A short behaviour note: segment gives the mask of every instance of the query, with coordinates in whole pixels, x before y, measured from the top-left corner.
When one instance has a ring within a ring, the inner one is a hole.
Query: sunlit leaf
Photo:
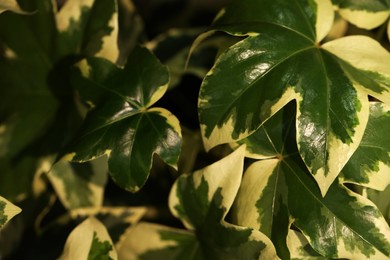
[[[4,227],[13,217],[21,212],[21,209],[10,202],[6,199],[0,196],[0,229]]]
[[[333,4],[338,7],[339,13],[347,20],[357,26],[366,29],[370,30],[384,23],[390,14],[390,1],[386,0],[332,0]]]
[[[275,157],[258,161],[252,164],[245,173],[235,204],[232,216],[237,224],[256,228],[271,238],[277,250],[279,257],[284,259],[291,257],[286,240],[289,228],[292,222],[299,228],[309,241],[311,246],[322,255],[329,258],[376,259],[384,259],[390,255],[390,230],[384,218],[376,206],[365,198],[349,190],[336,180],[331,186],[327,195],[323,198],[315,181],[307,170],[293,145],[294,116],[291,112],[291,107],[286,107],[269,120],[256,132],[243,141],[248,144],[249,155],[255,152],[254,146],[272,145],[275,150]],[[257,133],[261,136],[268,132],[269,139],[260,143],[256,137]],[[285,125],[284,130],[274,133],[270,131],[276,126]]]
[[[232,2],[216,19],[213,29],[247,37],[231,47],[221,55],[202,83],[199,99],[199,109],[201,128],[205,145],[209,149],[221,143],[228,143],[244,138],[252,133],[267,120],[290,101],[295,100],[297,107],[296,123],[299,152],[308,168],[313,175],[324,195],[343,167],[358,146],[363,134],[368,119],[369,109],[368,94],[390,105],[390,54],[377,42],[365,36],[349,36],[325,43],[321,47],[321,41],[331,28],[333,21],[333,9],[329,0],[308,1],[265,1],[245,0]]]
[[[88,161],[100,156],[107,155],[110,174],[116,183],[126,189],[134,192],[140,189],[147,180],[152,163],[153,155],[156,154],[170,166],[175,167],[180,153],[181,141],[181,132],[178,120],[168,111],[162,108],[148,108],[161,98],[167,89],[169,78],[166,68],[145,48],[137,47],[129,57],[127,63],[122,70],[108,61],[100,58],[90,58],[79,63],[79,69],[76,73],[74,81],[82,96],[96,106],[89,113],[78,136],[68,150],[70,160],[79,162]]]
[[[117,254],[110,237],[104,225],[99,221],[96,218],[90,217],[74,229],[70,234],[68,238],[64,247],[63,253],[59,259],[63,260],[70,259],[98,259],[113,260],[117,259]]]
[[[58,55],[63,56],[75,53],[80,53],[89,56],[94,56],[103,57],[113,62],[118,59],[119,53],[117,44],[118,34],[118,21],[117,4],[115,0],[68,0],[60,10],[56,18],[59,33],[58,40]]]
[[[343,169],[340,177],[342,181],[356,184],[368,187],[372,189],[383,190],[390,184],[390,140],[386,133],[390,133],[390,106],[379,103],[371,103],[370,110],[370,117],[362,140],[358,148]]]

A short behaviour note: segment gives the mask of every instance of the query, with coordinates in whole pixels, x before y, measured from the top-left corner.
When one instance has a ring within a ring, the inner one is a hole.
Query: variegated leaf
[[[333,18],[333,9],[329,0],[305,1],[265,1],[245,0],[234,1],[217,17],[213,28],[235,35],[248,37],[231,47],[221,55],[202,83],[199,99],[199,109],[201,128],[205,145],[209,149],[219,144],[236,141],[253,133],[256,129],[290,101],[295,100],[297,105],[296,123],[297,127],[297,142],[301,156],[320,187],[323,196],[361,141],[368,118],[369,110],[368,95],[390,104],[390,54],[377,42],[365,36],[352,36],[339,39],[320,45],[321,41],[332,26]]]
[[[353,24],[359,27],[370,30],[382,24],[386,21],[390,14],[390,1],[386,0],[332,0],[333,4],[337,7],[340,14],[347,20]]]
[[[58,55],[60,57],[75,53],[80,53],[89,56],[94,56],[103,57],[115,63],[119,56],[119,50],[117,45],[118,31],[118,13],[116,0],[68,0],[60,10],[56,17],[59,34],[58,37]]]
[[[247,259],[260,258],[275,259],[276,256],[273,245],[265,235],[253,229],[241,226],[236,226],[228,223],[224,220],[234,200],[240,184],[243,167],[243,161],[245,148],[242,146],[228,156],[213,164],[191,174],[185,174],[179,177],[172,188],[169,200],[169,205],[173,214],[180,219],[187,228],[191,230],[195,230],[197,240],[200,246],[196,249],[201,252],[193,252],[194,256],[202,255],[207,259],[232,259],[236,258]]]
[[[358,148],[343,169],[339,179],[344,182],[353,183],[371,188],[371,189],[384,190],[390,183],[390,140],[387,135],[390,131],[390,106],[380,103],[375,102],[370,104],[370,117],[362,140]]]
[[[105,185],[107,180],[107,169],[105,157],[102,157],[90,163],[85,163],[81,164],[77,163],[73,163],[66,161],[60,161],[54,164],[48,175],[48,177],[55,190],[57,195],[66,209],[73,209],[85,207],[98,207],[102,205]]]
[[[329,259],[320,255],[315,251],[312,248],[305,237],[300,232],[290,229],[288,233],[287,240],[287,245],[289,249],[291,257],[292,260],[324,260]]]
[[[381,211],[390,226],[390,199],[389,201],[390,195],[390,185],[389,185],[382,191],[375,190],[368,188],[364,188],[363,191],[363,196],[364,196],[372,201],[378,208]]]
[[[15,0],[0,0],[0,14],[5,11],[9,10],[16,13],[23,14],[27,14],[27,12],[23,11],[20,7],[17,1]]]
[[[257,132],[247,138],[244,142],[248,144],[249,155],[255,152],[254,146],[271,145],[275,148],[275,157],[261,160],[252,164],[246,171],[237,197],[232,215],[236,224],[256,228],[271,238],[277,250],[279,257],[286,259],[291,257],[287,244],[286,239],[290,225],[293,222],[309,240],[312,247],[323,256],[333,258],[372,259],[383,259],[390,255],[390,230],[385,220],[373,203],[363,197],[352,192],[346,188],[336,180],[331,186],[329,192],[323,198],[315,181],[310,175],[294,147],[294,117],[291,112],[291,107],[286,107],[263,125]],[[276,126],[286,125],[283,131],[274,133],[269,130]],[[257,133],[264,136],[264,132],[268,133],[269,139],[262,142],[256,137]]]
[[[96,218],[90,217],[74,229],[70,234],[67,240],[62,254],[59,259],[63,260],[84,259],[107,259],[114,260],[118,259],[117,254],[110,237],[104,225],[99,221]]]
[[[90,160],[107,154],[108,158],[109,171],[114,181],[123,188],[133,192],[139,190],[147,180],[152,163],[153,155],[156,154],[170,166],[176,167],[181,148],[181,131],[178,119],[168,111],[162,108],[148,108],[161,98],[167,89],[169,78],[167,70],[157,59],[154,55],[145,48],[137,47],[129,57],[126,65],[122,70],[108,61],[100,58],[89,58],[79,63],[79,69],[76,73],[73,81],[83,97],[95,106],[88,114],[81,130],[74,142],[67,150],[68,154],[66,158],[78,162]]]
[[[13,217],[21,212],[21,209],[10,202],[6,199],[0,196],[0,231]]]

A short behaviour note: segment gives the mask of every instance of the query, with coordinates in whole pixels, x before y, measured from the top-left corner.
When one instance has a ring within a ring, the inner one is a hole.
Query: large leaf
[[[191,174],[185,174],[179,177],[172,188],[169,200],[170,209],[175,216],[179,218],[190,231],[181,230],[149,224],[142,224],[134,229],[129,238],[126,248],[133,248],[137,256],[141,259],[153,259],[157,256],[170,259],[262,259],[275,259],[276,257],[273,245],[266,236],[258,231],[249,228],[232,225],[225,221],[225,217],[231,206],[238,190],[240,184],[243,167],[243,163],[245,148],[240,146],[236,151],[219,161]],[[129,254],[125,250],[122,254]]]
[[[264,1],[246,0],[234,2],[219,15],[214,25],[214,30],[220,30],[236,35],[248,37],[231,47],[221,55],[202,83],[199,99],[199,110],[201,127],[206,148],[209,149],[218,144],[231,142],[245,137],[252,133],[264,122],[291,100],[295,100],[297,104],[296,126],[299,151],[306,165],[314,176],[324,195],[331,184],[357,147],[363,135],[369,113],[368,94],[390,104],[390,54],[374,40],[363,36],[351,36],[328,42],[320,47],[320,42],[327,33],[333,23],[333,10],[329,0],[308,1]]]
[[[125,189],[135,192],[146,183],[152,163],[153,155],[156,154],[168,164],[175,167],[180,153],[181,137],[179,122],[169,111],[161,108],[148,108],[160,99],[167,89],[168,80],[168,73],[165,67],[145,48],[137,47],[129,57],[126,65],[122,70],[108,61],[100,58],[92,58],[82,61],[79,65],[80,70],[76,74],[74,82],[80,90],[81,96],[97,105],[88,114],[80,133],[75,142],[68,150],[72,161],[82,162],[93,159],[104,154],[108,155],[109,171],[115,182]]]
[[[10,202],[4,198],[0,196],[0,229],[4,227],[6,223],[10,221],[13,217],[21,212],[21,209]]]
[[[345,19],[359,27],[366,29],[372,29],[380,25],[386,21],[390,14],[390,1],[386,0],[332,0],[333,4],[337,6],[339,12]]]
[[[102,158],[91,163],[86,163],[82,164],[65,161],[60,161],[54,164],[52,168],[47,175],[61,202],[68,209],[73,209],[85,207],[98,207],[102,205],[105,185],[107,180],[107,173],[106,160]]]
[[[390,131],[390,107],[381,103],[371,103],[370,110],[370,117],[362,140],[358,148],[343,169],[340,178],[343,182],[347,182],[365,186],[372,189],[383,190],[390,184],[390,140],[387,135]]]
[[[118,59],[119,53],[117,44],[118,32],[118,17],[116,0],[101,0],[97,1],[93,0],[67,0],[56,17],[59,34],[58,37],[58,55],[63,56],[76,53],[80,53],[87,56],[94,56],[103,57],[113,62]]]
[[[293,222],[307,238],[313,248],[323,256],[332,258],[373,259],[383,259],[390,256],[390,230],[383,216],[374,204],[367,199],[347,189],[337,180],[333,183],[325,197],[322,196],[314,180],[297,154],[297,150],[293,146],[294,140],[290,136],[294,126],[294,118],[288,110],[293,110],[289,107],[279,112],[244,142],[248,144],[249,155],[256,153],[253,147],[272,146],[275,151],[275,157],[254,162],[246,171],[236,201],[233,214],[237,224],[257,228],[271,238],[277,250],[279,256],[284,259],[291,257],[287,246],[286,239],[290,225]],[[274,127],[284,125],[283,131],[271,132]],[[261,142],[261,137],[266,133],[269,138]]]
[[[106,229],[103,224],[94,217],[90,217],[74,229],[70,234],[67,240],[62,254],[59,259],[63,260],[80,259],[100,259],[113,260],[117,259],[117,254],[110,237]]]

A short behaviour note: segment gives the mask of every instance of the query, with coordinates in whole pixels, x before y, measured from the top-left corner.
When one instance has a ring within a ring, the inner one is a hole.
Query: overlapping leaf
[[[94,217],[90,217],[74,229],[70,234],[67,240],[62,254],[59,259],[63,260],[80,259],[110,259],[114,260],[117,259],[117,254],[110,237],[104,225]]]
[[[390,54],[374,40],[363,36],[351,36],[328,42],[320,47],[320,42],[328,32],[333,22],[333,9],[329,0],[305,1],[262,1],[246,0],[235,1],[220,14],[214,24],[214,29],[224,31],[234,35],[247,36],[245,39],[234,45],[221,55],[202,83],[199,100],[200,122],[206,148],[209,149],[218,144],[231,142],[245,137],[252,133],[264,122],[291,100],[295,100],[297,104],[297,141],[300,153],[309,170],[314,176],[324,196],[331,184],[357,147],[363,135],[369,113],[368,94],[390,104]]]
[[[60,57],[76,53],[78,53],[88,56],[94,56],[103,57],[113,62],[117,61],[119,54],[119,50],[117,45],[118,31],[118,13],[116,0],[68,0],[60,10],[56,17],[58,32],[58,54]]]
[[[328,258],[323,257],[317,253],[317,252],[312,249],[307,240],[300,232],[290,229],[288,233],[287,242],[288,247],[290,251],[290,255],[292,260],[325,260]]]
[[[145,48],[137,47],[129,57],[126,65],[122,70],[108,61],[100,58],[92,58],[81,61],[79,65],[79,69],[75,74],[74,83],[84,98],[96,106],[88,114],[80,133],[75,142],[68,150],[72,161],[82,162],[93,159],[104,154],[108,155],[108,163],[110,173],[116,183],[126,189],[134,192],[144,185],[152,165],[153,154],[157,154],[168,164],[175,167],[180,153],[181,137],[179,122],[170,112],[162,108],[148,108],[160,99],[167,89],[169,78],[166,68]]]
[[[291,256],[286,243],[287,234],[291,223],[298,227],[307,238],[314,249],[322,255],[329,258],[376,259],[383,259],[390,256],[390,229],[382,215],[375,205],[365,198],[348,190],[337,180],[332,184],[326,196],[322,197],[316,183],[309,173],[292,145],[294,138],[288,137],[294,127],[294,117],[287,110],[294,110],[290,107],[286,107],[263,125],[260,129],[243,142],[248,143],[249,156],[257,150],[261,151],[262,146],[274,149],[274,157],[256,162],[247,169],[237,197],[233,215],[239,225],[248,226],[258,229],[271,238],[281,258],[287,258]],[[282,131],[271,132],[276,126],[285,125]]]
[[[342,17],[359,27],[370,30],[382,24],[389,18],[390,14],[390,1],[386,0],[332,0],[333,4],[337,6],[338,10]],[[390,30],[390,21],[388,25],[388,30]],[[390,34],[387,35],[390,37]]]
[[[10,202],[6,199],[0,196],[0,229],[4,227],[13,217],[21,212],[21,209]]]
[[[26,12],[21,9],[17,1],[15,0],[0,0],[0,14],[5,11],[9,10],[16,13],[22,14],[26,14]]]
[[[248,259],[275,259],[276,255],[272,244],[266,236],[258,231],[250,228],[237,226],[227,223],[224,219],[232,204],[239,187],[242,173],[245,148],[240,146],[236,151],[219,161],[203,169],[190,174],[182,175],[175,183],[171,191],[169,202],[172,213],[179,218],[190,231],[181,230],[150,224],[142,224],[134,229],[134,233],[130,233],[127,248],[132,248],[139,259],[153,259],[157,256],[172,259]],[[131,252],[123,252],[124,256]]]

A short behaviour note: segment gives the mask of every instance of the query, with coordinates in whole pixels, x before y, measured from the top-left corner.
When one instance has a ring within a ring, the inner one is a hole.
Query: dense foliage
[[[339,259],[390,259],[390,47],[390,2],[386,0],[237,0],[227,1],[33,0],[0,0],[0,259]]]

